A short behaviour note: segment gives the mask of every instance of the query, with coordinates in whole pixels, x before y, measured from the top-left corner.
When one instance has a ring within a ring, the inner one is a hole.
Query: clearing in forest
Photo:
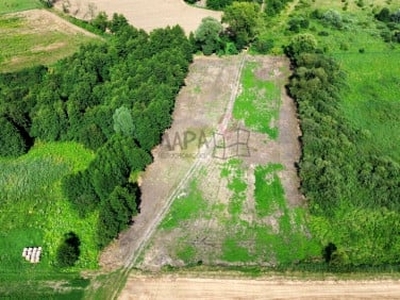
[[[203,64],[197,61],[189,75],[187,84],[178,100],[173,127],[168,132],[169,142],[159,149],[161,157],[149,168],[158,168],[157,176],[151,177],[147,171],[143,181],[143,188],[152,183],[169,182],[161,177],[162,172],[157,166],[162,161],[173,168],[174,176],[179,177],[179,164],[199,161],[198,154],[204,154],[198,147],[214,147],[201,161],[197,168],[178,187],[169,185],[174,194],[171,206],[138,260],[137,267],[154,270],[166,265],[181,266],[199,263],[210,265],[262,265],[267,266],[290,263],[321,255],[321,249],[311,238],[306,225],[306,212],[302,205],[302,198],[297,189],[299,185],[294,165],[300,154],[298,139],[299,132],[293,101],[286,95],[284,86],[288,73],[288,62],[282,58],[243,56],[236,65],[241,75],[228,79],[226,88],[214,90],[210,95],[209,85],[192,79],[205,78],[212,83],[221,80],[220,73],[224,71],[226,59],[214,59],[215,65],[211,67],[205,58]],[[197,138],[198,144],[181,147],[180,139],[185,141],[185,128]],[[143,198],[152,197],[156,188],[155,184],[152,190],[142,189]],[[220,100],[234,97],[233,107],[229,106],[230,102]],[[181,124],[180,131],[175,130],[177,124]],[[241,80],[236,88],[234,80]],[[195,107],[197,111],[191,111],[190,106]],[[204,132],[204,140],[198,132]],[[184,116],[187,122],[182,122]]]

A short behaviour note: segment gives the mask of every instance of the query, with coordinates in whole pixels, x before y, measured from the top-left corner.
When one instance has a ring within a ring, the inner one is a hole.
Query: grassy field
[[[278,130],[276,126],[273,122],[277,120],[279,112],[280,92],[276,85],[273,81],[267,81],[257,78],[254,72],[259,66],[257,63],[252,62],[245,65],[242,75],[242,92],[236,100],[233,111],[234,118],[238,120],[243,120],[246,127],[259,132],[268,134],[269,137],[275,139],[278,134]]]
[[[178,260],[187,265],[192,265],[200,262],[213,265],[219,261],[229,265],[284,265],[317,257],[321,255],[321,246],[308,237],[306,211],[302,208],[289,208],[284,197],[284,192],[277,175],[282,166],[278,165],[259,166],[253,172],[256,179],[255,187],[249,186],[245,177],[249,176],[249,171],[240,159],[231,159],[220,166],[221,181],[230,192],[230,199],[215,199],[206,196],[211,193],[200,191],[196,183],[192,183],[190,189],[185,197],[176,199],[165,219],[160,226],[158,233],[147,251],[152,251],[152,247],[157,244],[157,240],[162,237],[164,245],[173,261]],[[205,180],[207,174],[203,173],[196,179],[200,182]],[[256,203],[252,203],[253,199],[248,197],[249,193],[254,193]],[[213,190],[217,187],[208,187]],[[218,189],[224,189],[221,185]]]
[[[360,149],[368,153],[375,153],[381,156],[390,156],[400,163],[400,147],[398,141],[400,129],[400,115],[399,80],[397,74],[400,69],[400,50],[396,50],[383,52],[368,52],[361,54],[338,54],[335,56],[342,64],[344,69],[348,75],[349,88],[344,93],[347,100],[342,103],[343,111],[351,122],[356,126],[367,132],[368,139],[363,139],[360,144]]]
[[[0,15],[0,42],[1,46],[0,59],[0,72],[9,72],[40,64],[48,65],[54,63],[58,60],[74,53],[81,45],[94,40],[93,36],[90,36],[77,29],[57,16],[43,10],[26,11],[17,16],[13,15]]]
[[[22,11],[43,7],[39,0],[4,0],[0,2],[0,15],[10,13]]]
[[[286,30],[272,30],[271,34],[280,43],[285,44],[297,33],[310,33],[317,39],[319,48],[327,55],[333,57],[340,65],[346,77],[346,87],[341,90],[340,108],[347,122],[359,132],[358,138],[350,141],[356,145],[358,156],[375,155],[381,158],[390,158],[400,164],[400,148],[398,143],[400,103],[398,95],[399,85],[398,75],[399,69],[400,45],[396,43],[385,43],[381,35],[384,26],[375,20],[374,16],[382,7],[387,6],[393,11],[400,8],[399,3],[394,1],[362,1],[364,5],[356,4],[361,1],[334,1],[317,0],[305,2],[286,15],[280,16],[282,24],[287,24],[290,18],[305,18],[310,22],[308,28],[300,28],[297,32]],[[383,207],[367,208],[363,206],[363,190],[349,183],[348,189],[358,197],[360,205],[352,205],[348,199],[341,199],[340,203],[335,204],[335,212],[329,217],[310,216],[310,233],[324,246],[331,242],[342,246],[337,252],[344,263],[365,264],[366,260],[373,265],[375,261],[396,261],[395,253],[400,241],[392,229],[398,227],[396,221],[399,217],[398,212]],[[322,17],[328,10],[335,10],[342,24],[337,28],[323,18],[310,17],[315,8],[319,10]]]
[[[6,286],[6,282],[23,281],[27,284],[32,280],[51,279],[51,274],[59,272],[54,267],[56,250],[62,239],[64,234],[73,231],[78,235],[81,241],[81,255],[76,267],[70,270],[76,277],[75,271],[84,268],[96,268],[98,254],[93,238],[95,232],[97,216],[94,214],[85,219],[78,218],[78,214],[62,196],[60,185],[60,179],[66,174],[84,169],[93,158],[93,154],[76,143],[51,143],[49,144],[37,144],[29,153],[14,160],[0,159],[0,212],[0,238],[0,294]],[[43,250],[41,262],[36,265],[26,262],[21,255],[23,247],[41,246]]]

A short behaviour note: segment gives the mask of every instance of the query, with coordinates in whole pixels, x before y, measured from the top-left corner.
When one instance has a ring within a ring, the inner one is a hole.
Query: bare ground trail
[[[280,279],[261,279],[257,280],[239,279],[194,278],[167,276],[149,278],[149,277],[132,276],[128,281],[127,287],[122,293],[119,299],[122,300],[162,300],[179,300],[202,299],[207,300],[244,299],[308,299],[341,299],[345,300],[350,299],[400,299],[400,281],[335,281],[331,280],[323,281],[300,281]]]

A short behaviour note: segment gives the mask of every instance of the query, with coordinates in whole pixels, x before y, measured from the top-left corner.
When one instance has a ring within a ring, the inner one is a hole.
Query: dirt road
[[[168,276],[156,278],[141,277],[139,276],[129,278],[126,287],[120,296],[119,300],[145,300],[150,299],[155,300],[159,299],[165,300],[172,299],[177,300],[202,299],[206,300],[245,299],[347,299],[400,299],[400,281],[289,281],[277,280],[221,279],[199,278],[172,277]]]

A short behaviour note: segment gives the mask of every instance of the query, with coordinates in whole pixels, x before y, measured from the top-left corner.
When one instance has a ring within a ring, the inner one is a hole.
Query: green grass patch
[[[243,69],[241,81],[242,85],[242,91],[235,101],[233,112],[234,119],[244,120],[246,127],[259,132],[268,134],[271,139],[276,139],[278,135],[278,129],[275,123],[279,117],[280,97],[280,90],[274,82],[262,80],[256,77],[254,73],[258,66],[256,63],[247,63]]]
[[[236,217],[240,215],[243,208],[243,204],[246,199],[247,184],[244,179],[244,170],[242,164],[244,163],[239,159],[230,159],[222,166],[221,175],[222,178],[226,177],[228,181],[227,188],[231,190],[233,194],[229,200],[228,210],[232,217]]]
[[[238,240],[234,238],[226,238],[222,246],[223,255],[223,259],[229,262],[248,262],[252,261],[253,257],[250,254],[247,248],[239,245]]]
[[[182,221],[189,220],[193,218],[198,217],[203,211],[206,208],[207,204],[197,187],[197,183],[198,182],[194,181],[190,184],[190,188],[187,195],[180,198],[175,199],[172,205],[168,214],[164,219],[160,225],[161,229],[173,229],[179,226]]]
[[[44,299],[54,299],[77,300],[83,299],[85,290],[89,283],[88,279],[79,278],[79,274],[73,273],[58,273],[49,271],[46,275],[46,278],[39,280],[31,277],[29,281],[25,281],[17,280],[13,281],[7,280],[0,283],[0,297],[3,299],[35,299],[39,300]]]
[[[400,130],[400,100],[398,91],[400,82],[396,75],[400,69],[400,50],[383,53],[368,53],[348,55],[337,55],[335,56],[341,63],[347,74],[349,88],[343,92],[342,110],[350,122],[358,128],[362,128],[367,134],[369,138],[361,140],[360,144],[360,148],[363,152],[370,153],[374,153],[383,156],[390,156],[400,162],[400,149],[398,141]]]
[[[23,278],[29,275],[32,268],[43,270],[50,268],[54,263],[56,250],[65,233],[72,231],[76,233],[81,240],[81,256],[76,268],[96,268],[98,252],[94,240],[97,216],[94,214],[84,219],[79,218],[77,213],[63,197],[60,186],[61,178],[69,173],[84,169],[93,158],[93,153],[85,149],[80,144],[72,143],[61,143],[37,144],[29,153],[14,160],[6,159],[0,159],[0,210],[0,225],[0,255],[2,263],[0,265],[0,273],[12,273]],[[24,261],[21,255],[23,247],[40,246],[44,249],[41,263],[34,266]]]
[[[196,248],[190,245],[184,245],[182,248],[182,249],[177,250],[176,255],[177,253],[177,257],[182,260],[186,263],[190,263],[193,262],[196,255]]]
[[[285,202],[284,191],[279,178],[276,173],[278,171],[283,170],[283,166],[278,164],[271,164],[265,167],[261,166],[257,166],[255,169],[255,197],[257,214],[261,217],[267,216],[277,209],[281,209],[285,206]]]
[[[10,13],[22,11],[39,8],[42,8],[43,6],[39,0],[2,0],[0,3],[0,15]]]

